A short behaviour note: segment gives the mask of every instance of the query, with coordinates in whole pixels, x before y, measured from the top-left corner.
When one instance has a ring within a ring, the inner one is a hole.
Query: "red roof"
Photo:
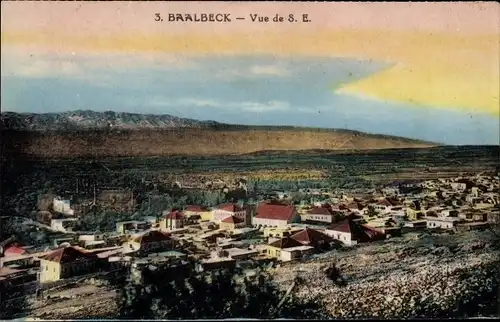
[[[347,233],[351,233],[353,225],[353,224],[352,220],[348,219],[345,219],[343,220],[330,226],[329,225],[328,230],[330,230]]]
[[[7,247],[4,251],[4,256],[14,256],[21,255],[27,252],[24,248],[17,246],[13,245],[9,247]]]
[[[228,223],[237,224],[242,223],[245,221],[235,216],[229,216],[222,220],[223,223]]]
[[[182,212],[175,210],[176,211],[171,211],[170,213],[166,215],[165,219],[179,220],[184,218],[184,214]]]
[[[328,242],[330,242],[334,240],[334,239],[316,230],[308,228],[305,228],[305,229],[291,236],[291,238],[292,238],[301,243],[306,245],[315,244],[316,244],[321,241]]]
[[[83,252],[75,248],[76,247],[71,247],[66,247],[57,249],[41,258],[49,261],[61,263],[65,263],[81,261],[94,259],[97,257],[91,253]]]
[[[204,206],[194,205],[189,205],[185,207],[185,211],[194,212],[206,212],[210,210],[208,208]]]
[[[159,231],[153,230],[145,233],[133,239],[134,242],[143,243],[156,242],[161,241],[170,240],[170,235]]]
[[[275,220],[282,220],[287,222],[291,220],[295,212],[295,206],[291,205],[275,204],[262,203],[257,207],[255,219],[256,218],[268,219]]]
[[[324,207],[315,207],[308,211],[308,214],[315,215],[327,215],[332,216],[333,214],[330,208]]]
[[[287,248],[302,246],[302,244],[296,240],[289,237],[285,237],[269,244],[270,246],[282,249]]]
[[[232,213],[238,212],[245,211],[244,209],[240,207],[236,204],[230,203],[225,203],[227,204],[222,204],[217,206],[216,208],[220,210],[224,210],[230,212],[234,212]]]

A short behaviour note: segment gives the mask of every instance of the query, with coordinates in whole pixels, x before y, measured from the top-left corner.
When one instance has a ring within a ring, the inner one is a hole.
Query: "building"
[[[374,206],[374,209],[382,213],[388,213],[392,211],[401,210],[403,206],[401,202],[388,198],[384,198],[376,203]]]
[[[71,207],[71,201],[66,199],[63,199],[59,197],[55,197],[54,196],[52,205],[53,211],[64,214],[70,216],[74,216],[75,212],[74,211]]]
[[[21,269],[6,267],[0,267],[0,298],[4,301],[10,299],[28,295],[35,294],[39,286],[39,284],[37,276],[37,272],[33,269]]]
[[[95,272],[99,269],[97,262],[98,257],[94,254],[82,251],[70,246],[71,247],[65,247],[55,250],[40,258],[40,268],[39,277],[40,283],[52,282],[67,278],[89,274]]]
[[[123,245],[124,252],[130,253],[131,252],[136,252],[138,251],[146,253],[151,252],[156,252],[166,250],[172,250],[175,246],[175,241],[171,239],[170,235],[160,231],[155,230],[151,230],[134,237]]]
[[[243,260],[248,259],[259,254],[259,251],[255,249],[245,249],[233,247],[234,248],[227,248],[223,250],[227,253],[228,257],[237,260]]]
[[[238,217],[234,216],[230,216],[225,218],[220,222],[219,228],[222,230],[233,231],[239,228],[243,228],[246,226],[244,220]]]
[[[234,216],[239,218],[245,221],[247,212],[245,209],[235,204],[231,203],[227,204],[222,204],[216,207],[213,212],[213,220],[215,223],[219,223],[224,219],[230,216]]]
[[[459,218],[455,217],[430,217],[428,216],[423,218],[425,219],[427,224],[427,228],[435,228],[448,229],[452,229],[456,227],[458,223],[462,222],[463,220]]]
[[[407,216],[408,220],[415,221],[421,219],[423,216],[421,209],[415,209],[412,207],[407,207],[406,210],[406,218]]]
[[[283,249],[301,246],[303,246],[301,243],[296,240],[289,237],[285,237],[274,241],[268,244],[266,248],[266,252],[268,256],[277,258],[281,258],[281,252]]]
[[[143,230],[148,229],[152,226],[149,222],[145,221],[138,221],[134,220],[136,221],[128,221],[116,222],[115,226],[116,228],[116,232],[119,234],[124,234],[130,231],[139,230]]]
[[[63,232],[68,232],[72,231],[76,224],[77,224],[78,220],[77,218],[67,218],[63,219],[51,219],[51,221],[50,225],[53,230]]]
[[[314,247],[310,246],[302,245],[304,246],[299,246],[288,248],[282,249],[281,252],[279,260],[286,262],[287,261],[291,261],[303,258],[303,257],[314,253],[315,251]]]
[[[325,223],[330,224],[334,222],[334,216],[335,218],[333,211],[328,207],[323,206],[321,207],[315,207],[300,215],[302,223],[303,222],[310,221],[317,222],[321,222]]]
[[[200,219],[205,221],[208,220],[212,220],[213,218],[213,212],[208,208],[203,206],[193,205],[189,205],[185,207],[184,211],[183,211],[186,217],[196,216],[200,216]]]
[[[279,228],[275,227],[266,227],[264,230],[264,237],[268,238],[269,237],[274,237],[281,238],[290,236],[302,230],[302,228],[294,227],[290,227],[288,226],[286,227]]]
[[[319,249],[328,249],[332,246],[335,241],[332,237],[313,229],[306,228],[292,235],[291,238],[294,239],[303,245],[310,246]]]
[[[360,242],[364,242],[373,240],[384,239],[386,235],[375,228],[360,224],[360,222],[356,221],[351,218],[348,218],[340,222],[332,225],[325,230],[325,234],[349,246],[354,245]]]
[[[177,210],[173,210],[165,215],[164,211],[164,216],[160,222],[160,230],[165,231],[177,229],[184,228],[185,215],[181,212]]]
[[[252,219],[252,225],[255,227],[285,227],[292,223],[296,223],[300,222],[300,217],[294,205],[288,205],[276,203],[262,203],[257,207],[256,214]]]

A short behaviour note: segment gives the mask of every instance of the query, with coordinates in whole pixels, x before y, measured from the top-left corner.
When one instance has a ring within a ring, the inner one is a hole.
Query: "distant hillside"
[[[7,112],[1,114],[1,123],[2,129],[38,131],[78,130],[97,129],[106,129],[110,128],[117,129],[155,129],[185,127],[202,127],[214,125],[218,123],[211,121],[206,122],[190,119],[181,118],[169,115],[162,115],[140,114],[116,112],[111,111],[103,112],[97,112],[89,110],[78,110],[69,112],[36,114],[34,113],[19,113]]]
[[[148,115],[108,112],[77,111],[55,114],[26,114],[6,113],[2,114],[3,131],[2,136],[5,152],[46,158],[135,156],[190,155],[226,155],[258,153],[262,151],[280,151],[317,150],[357,150],[430,147],[438,144],[409,139],[382,135],[368,134],[356,131],[329,129],[302,128],[286,126],[249,126],[224,124],[211,121],[201,121],[179,118],[168,115]]]

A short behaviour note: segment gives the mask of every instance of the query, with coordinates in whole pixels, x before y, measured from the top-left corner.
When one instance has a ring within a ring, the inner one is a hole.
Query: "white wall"
[[[252,217],[252,225],[256,226],[260,225],[264,226],[265,225],[269,227],[286,227],[288,223],[284,220],[275,220],[269,219]]]
[[[342,242],[347,245],[353,245],[357,244],[357,241],[352,239],[352,237],[351,233],[341,232],[327,229],[326,231],[325,229],[325,234],[333,238]]]
[[[213,212],[213,221],[217,223],[219,223],[224,219],[230,216],[234,216],[239,218],[245,221],[246,224],[246,210],[245,210],[238,212],[233,212],[220,209],[215,209]]]
[[[327,223],[331,223],[332,221],[333,216],[323,215],[311,214],[307,214],[307,213],[305,214],[301,214],[301,219],[306,220],[311,220],[323,222]]]
[[[70,206],[70,200],[64,200],[56,198],[54,198],[53,201],[53,207],[54,211],[65,214],[70,215],[74,215],[74,211]]]

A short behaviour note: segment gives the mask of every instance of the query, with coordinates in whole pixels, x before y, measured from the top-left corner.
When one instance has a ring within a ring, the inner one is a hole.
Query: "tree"
[[[150,319],[218,319],[234,317],[247,318],[309,318],[320,317],[322,310],[315,302],[301,302],[296,299],[284,298],[284,293],[273,282],[269,273],[259,270],[252,276],[248,276],[240,270],[235,271],[223,269],[206,272],[191,273],[186,276],[181,276],[160,270],[153,270],[146,268],[140,273],[140,278],[134,278],[130,275],[121,291],[118,304],[120,309],[119,318]],[[279,301],[284,300],[283,306],[278,307]]]

